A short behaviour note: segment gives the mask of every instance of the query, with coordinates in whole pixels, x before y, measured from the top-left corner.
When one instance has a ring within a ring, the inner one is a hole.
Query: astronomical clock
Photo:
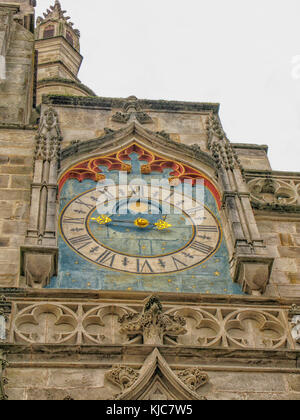
[[[49,287],[54,288],[81,288],[107,290],[191,292],[198,293],[241,293],[238,285],[232,283],[229,271],[229,259],[223,235],[219,212],[220,206],[220,197],[217,189],[204,174],[180,162],[169,160],[158,154],[154,154],[133,141],[131,145],[110,156],[99,156],[78,163],[61,176],[59,185],[60,203],[59,228],[59,265],[58,276],[53,278]]]

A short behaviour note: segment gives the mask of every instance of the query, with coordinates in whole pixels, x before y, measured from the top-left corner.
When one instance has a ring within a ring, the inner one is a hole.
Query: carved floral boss
[[[69,179],[75,179],[81,182],[86,179],[90,179],[96,182],[105,180],[106,177],[99,166],[106,166],[109,171],[121,171],[131,173],[132,167],[129,163],[125,163],[131,161],[130,154],[137,153],[140,161],[145,161],[148,163],[141,166],[141,174],[145,175],[149,175],[153,172],[158,172],[162,173],[165,169],[172,169],[169,180],[171,185],[187,180],[194,185],[197,179],[203,179],[205,186],[211,191],[217,202],[220,209],[221,201],[220,195],[215,187],[203,174],[189,166],[175,161],[166,159],[147,150],[136,143],[132,143],[134,144],[111,155],[103,157],[96,157],[79,163],[64,173],[59,180],[59,191],[61,191],[65,183]]]

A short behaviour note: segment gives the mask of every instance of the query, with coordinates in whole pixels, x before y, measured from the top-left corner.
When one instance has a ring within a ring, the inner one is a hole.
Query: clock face
[[[219,248],[222,237],[220,225],[217,219],[210,209],[197,200],[171,188],[140,186],[141,185],[117,185],[105,186],[87,191],[72,199],[64,208],[60,217],[60,229],[62,237],[71,249],[85,259],[103,268],[131,274],[148,275],[162,275],[184,271],[197,266],[212,257]]]

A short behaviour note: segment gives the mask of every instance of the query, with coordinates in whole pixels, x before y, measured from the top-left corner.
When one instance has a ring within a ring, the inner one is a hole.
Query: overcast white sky
[[[62,6],[81,33],[81,51],[84,61],[79,74],[81,81],[95,91],[98,96],[123,97],[134,95],[139,98],[210,102],[217,102],[221,104],[220,114],[224,128],[230,140],[234,142],[268,144],[271,163],[274,170],[291,171],[300,171],[300,0],[107,0],[61,0]],[[37,0],[37,17],[42,14],[55,0]]]

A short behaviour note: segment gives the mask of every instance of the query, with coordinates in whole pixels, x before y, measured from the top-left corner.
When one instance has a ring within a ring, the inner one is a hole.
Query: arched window
[[[74,46],[74,40],[72,35],[70,31],[66,31],[66,38],[69,43],[73,46]]]
[[[55,26],[54,25],[50,25],[46,27],[44,31],[43,38],[45,39],[49,38],[54,37],[55,30]]]

